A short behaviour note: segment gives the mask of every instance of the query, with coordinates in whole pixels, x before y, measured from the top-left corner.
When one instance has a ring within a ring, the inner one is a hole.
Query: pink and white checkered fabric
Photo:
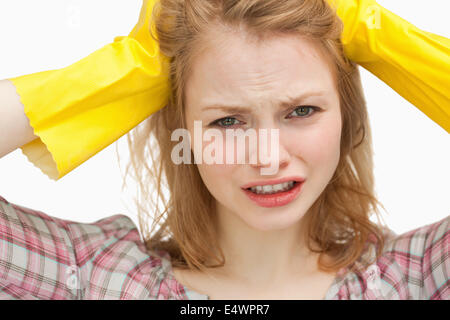
[[[92,223],[81,223],[52,217],[42,212],[11,203],[0,196],[0,299],[208,299],[207,295],[194,292],[180,284],[173,276],[169,255],[164,251],[148,252],[134,223],[126,215],[114,215]],[[437,222],[400,235],[391,234],[381,257],[369,267],[353,271],[342,268],[323,299],[449,299],[450,295],[448,274],[450,270],[449,249],[449,216]],[[369,257],[376,251],[372,245],[360,259]]]

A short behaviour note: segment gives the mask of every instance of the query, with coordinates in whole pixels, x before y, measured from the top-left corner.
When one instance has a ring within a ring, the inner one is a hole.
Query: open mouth
[[[278,184],[266,185],[255,185],[251,187],[246,188],[242,188],[242,189],[249,199],[255,203],[259,206],[268,208],[277,207],[283,206],[288,204],[295,200],[299,195],[303,187],[304,182],[303,178],[298,181],[293,180]]]
[[[255,194],[262,195],[266,195],[282,193],[287,192],[291,190],[297,186],[300,182],[296,181],[291,181],[283,183],[272,185],[256,186],[247,188],[245,189]]]

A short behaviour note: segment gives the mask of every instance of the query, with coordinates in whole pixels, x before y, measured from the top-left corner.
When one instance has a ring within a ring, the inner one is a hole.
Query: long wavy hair
[[[366,249],[368,242],[376,243],[376,258],[380,257],[384,244],[383,225],[370,221],[373,214],[380,220],[379,203],[374,194],[373,157],[370,127],[358,67],[345,57],[340,39],[343,26],[334,9],[324,0],[162,0],[155,5],[153,12],[156,34],[152,34],[155,40],[159,41],[161,52],[170,59],[171,94],[167,105],[152,115],[128,134],[127,139],[130,152],[130,160],[125,173],[137,181],[139,189],[136,201],[141,232],[148,251],[169,253],[173,267],[194,269],[204,271],[208,268],[223,266],[226,260],[215,236],[215,201],[203,182],[195,164],[174,164],[171,159],[171,150],[178,141],[170,141],[173,129],[186,128],[184,99],[186,83],[193,60],[205,44],[207,31],[215,24],[239,28],[243,26],[248,33],[261,40],[267,35],[287,34],[303,36],[316,41],[332,61],[331,66],[336,79],[341,109],[342,125],[340,161],[331,180],[304,217],[308,227],[304,234],[309,250],[319,253],[318,267],[323,271],[336,271],[344,267],[352,267]],[[325,263],[324,254],[333,257],[331,262]]]

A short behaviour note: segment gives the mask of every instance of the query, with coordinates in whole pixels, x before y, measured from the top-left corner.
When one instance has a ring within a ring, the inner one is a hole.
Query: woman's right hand
[[[17,103],[24,111],[37,138],[31,141],[30,128],[25,126],[24,139],[4,146],[4,154],[19,146],[27,159],[50,178],[56,181],[127,133],[155,112],[167,104],[170,92],[169,73],[169,59],[160,53],[158,42],[150,36],[150,18],[154,4],[159,0],[144,0],[139,21],[128,36],[115,37],[113,42],[105,45],[87,56],[64,68],[39,72],[8,79],[13,84],[20,99]],[[21,114],[16,116],[26,122]],[[9,117],[8,121],[18,122]],[[12,92],[11,88],[6,92]]]

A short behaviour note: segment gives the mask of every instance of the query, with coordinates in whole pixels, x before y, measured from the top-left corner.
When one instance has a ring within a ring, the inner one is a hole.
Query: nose
[[[249,161],[251,167],[257,170],[264,169],[263,172],[271,172],[264,175],[276,175],[278,171],[288,166],[291,160],[291,156],[284,143],[282,137],[281,132],[282,131],[278,130],[278,135],[276,135],[276,139],[271,139],[271,131],[269,128],[266,133],[267,137],[265,140],[267,141],[267,144],[262,143],[260,134],[257,135],[257,140],[258,144],[249,150]],[[253,164],[250,160],[255,159],[255,161]],[[266,170],[270,168],[272,170]],[[261,132],[260,130],[257,131]]]

